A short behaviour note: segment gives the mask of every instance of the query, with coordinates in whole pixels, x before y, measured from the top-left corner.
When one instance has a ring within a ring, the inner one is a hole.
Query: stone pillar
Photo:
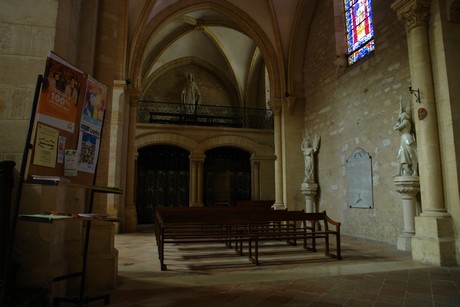
[[[313,213],[317,211],[315,200],[317,193],[318,188],[318,184],[313,182],[310,183],[304,182],[301,185],[301,193],[306,196],[305,197],[305,205],[306,203],[305,209],[307,213]]]
[[[396,191],[401,195],[403,209],[404,227],[403,233],[398,236],[397,243],[397,249],[407,251],[411,250],[411,242],[415,232],[416,201],[416,194],[420,191],[419,176],[399,176],[394,178],[394,183],[396,187]]]
[[[124,120],[125,114],[124,95],[126,84],[126,80],[114,80],[112,98],[112,104],[110,127],[110,137],[108,167],[108,186],[118,187],[120,188],[124,187],[125,182],[121,180],[125,177],[124,170],[127,168],[119,166],[124,165],[123,158],[123,147],[127,145],[122,143],[124,142],[123,134]],[[107,213],[112,216],[123,216],[122,195],[107,194]],[[117,229],[119,227],[119,223],[115,223]]]
[[[204,156],[202,155],[190,155],[190,179],[189,184],[190,202],[189,207],[203,207],[203,176],[204,176],[203,172]]]
[[[129,92],[129,117],[128,140],[127,167],[127,171],[126,175],[127,177],[125,193],[124,224],[124,230],[127,232],[134,232],[137,228],[137,216],[135,198],[136,163],[136,146],[135,142],[136,138],[137,105],[140,98],[140,91],[136,89],[131,89]]]
[[[437,265],[446,265],[456,263],[452,219],[445,208],[444,203],[438,128],[430,52],[430,44],[428,34],[429,15],[431,0],[397,0],[391,5],[401,21],[405,24],[407,36],[411,79],[411,87],[420,91],[420,102],[412,103],[412,108],[418,116],[413,116],[417,135],[417,147],[418,151],[422,212],[419,217],[415,217],[415,235],[412,240],[412,259]]]
[[[273,206],[274,210],[282,210],[286,208],[283,202],[283,165],[282,142],[282,123],[281,119],[282,107],[282,99],[278,98],[272,98],[269,102],[270,109],[272,110],[274,117],[274,136],[275,154],[276,158],[275,163],[275,202]]]
[[[201,207],[205,206],[204,205],[203,198],[203,194],[204,170],[204,155],[201,160],[202,161],[199,161],[197,168],[197,205]]]
[[[254,200],[260,200],[260,161],[257,160],[253,157],[251,157],[251,199]]]

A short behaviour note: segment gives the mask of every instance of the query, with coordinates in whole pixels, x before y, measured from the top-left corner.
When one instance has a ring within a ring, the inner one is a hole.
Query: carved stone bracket
[[[419,177],[417,176],[397,176],[399,177],[395,177],[394,182],[396,187],[396,191],[400,194],[402,199],[414,199],[416,195],[420,190]]]
[[[282,99],[280,98],[272,98],[268,103],[269,106],[274,115],[281,115],[282,105]]]

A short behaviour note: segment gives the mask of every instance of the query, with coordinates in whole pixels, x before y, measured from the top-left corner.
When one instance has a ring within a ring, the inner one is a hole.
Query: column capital
[[[192,162],[204,162],[206,156],[201,154],[194,154],[189,156],[189,160]]]
[[[429,19],[430,0],[396,0],[390,7],[395,11],[399,19],[405,26],[408,33],[414,28],[421,26],[427,26]]]
[[[274,115],[281,115],[282,105],[282,98],[271,98],[269,102],[268,103],[269,106]]]
[[[113,83],[113,87],[114,89],[118,89],[123,90],[125,88],[126,84],[126,80],[114,80]]]

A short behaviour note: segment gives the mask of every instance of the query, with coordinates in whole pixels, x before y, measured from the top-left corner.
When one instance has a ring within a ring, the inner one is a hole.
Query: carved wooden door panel
[[[204,200],[205,206],[224,206],[229,205],[236,200],[249,200],[251,197],[251,179],[250,154],[242,150],[231,147],[221,147],[206,151],[206,156],[204,168],[205,172],[204,185]]]
[[[153,223],[154,212],[156,207],[185,207],[189,205],[189,152],[178,147],[163,145],[159,145],[140,149],[137,164],[137,185],[136,204],[138,224],[148,224]]]

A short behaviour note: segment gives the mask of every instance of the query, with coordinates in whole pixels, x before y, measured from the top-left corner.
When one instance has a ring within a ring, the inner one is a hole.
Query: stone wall
[[[403,227],[403,219],[400,196],[396,193],[392,177],[396,172],[396,154],[399,147],[399,135],[393,128],[397,120],[399,109],[399,97],[402,97],[404,105],[408,106],[411,98],[408,89],[410,85],[406,37],[403,25],[399,23],[394,12],[390,8],[390,2],[384,1],[373,2],[376,51],[352,66],[342,69],[335,64],[337,59],[335,33],[343,30],[334,28],[334,9],[332,1],[319,1],[307,44],[305,74],[305,126],[309,134],[321,134],[321,145],[317,156],[319,192],[318,199],[319,211],[326,210],[331,217],[342,222],[344,234],[376,240],[394,243]],[[347,181],[346,160],[358,146],[372,156],[373,209],[350,208],[347,202]]]
[[[1,73],[0,78],[0,160],[14,160],[19,169],[23,153],[32,104],[34,92],[38,74],[43,74],[45,65],[46,56],[49,50],[53,49],[56,23],[58,2],[53,0],[41,1],[39,6],[34,0],[26,0],[22,1],[3,1],[0,5],[0,69]]]

